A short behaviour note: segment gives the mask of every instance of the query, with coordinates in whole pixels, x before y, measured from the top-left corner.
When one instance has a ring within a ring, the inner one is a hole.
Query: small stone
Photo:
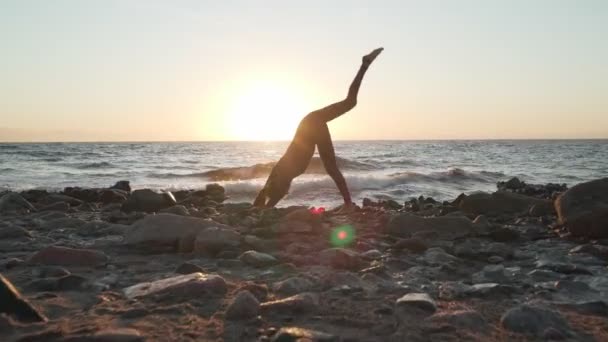
[[[280,294],[290,296],[288,295],[293,295],[311,290],[314,284],[309,280],[305,278],[301,277],[293,277],[282,281],[278,282],[273,285],[274,291]]]
[[[306,292],[282,299],[277,300],[263,303],[259,306],[262,311],[268,311],[284,313],[301,313],[310,312],[316,309],[319,303],[319,299],[317,295],[312,293]]]
[[[278,263],[277,259],[271,255],[255,251],[247,251],[239,256],[239,260],[246,264],[259,268],[270,266]]]
[[[435,301],[426,293],[410,293],[403,296],[396,301],[396,306],[399,308],[415,308],[420,309],[425,312],[429,314],[434,313],[437,309]]]
[[[502,283],[509,282],[503,265],[487,265],[479,272],[473,274],[472,279],[473,283]]]
[[[543,337],[544,332],[549,328],[552,328],[564,333],[568,332],[570,328],[568,323],[558,312],[551,310],[526,304],[524,304],[510,309],[501,317],[501,324],[505,329],[519,333],[528,334],[539,337]]]
[[[126,297],[131,298],[143,297],[155,294],[165,294],[178,295],[190,297],[196,297],[210,292],[224,294],[227,290],[227,285],[225,281],[221,276],[198,273],[192,273],[192,274],[176,276],[155,281],[140,283],[124,289],[123,291]]]
[[[447,324],[458,329],[465,329],[475,331],[483,330],[487,325],[486,321],[477,311],[471,310],[458,310],[454,311],[437,313],[425,319],[425,321],[435,326],[440,326],[444,324]]]
[[[94,267],[107,264],[109,259],[103,252],[89,249],[78,249],[56,246],[50,246],[34,254],[29,260],[30,263],[51,265],[74,266],[83,266]]]
[[[233,300],[229,305],[226,311],[226,318],[230,320],[247,319],[257,316],[260,308],[260,304],[258,300],[248,291],[241,291],[235,296]]]
[[[44,278],[51,277],[60,277],[65,276],[70,274],[70,272],[66,269],[62,267],[58,266],[41,266],[43,267],[39,267],[32,270],[32,274],[36,277]]]
[[[488,262],[494,264],[500,264],[504,262],[504,258],[503,258],[499,256],[492,256],[488,258]]]
[[[319,253],[320,264],[329,266],[336,269],[357,270],[363,266],[363,262],[360,257],[359,254],[354,251],[348,249],[340,248],[330,248],[324,250]]]
[[[197,265],[191,263],[185,262],[186,263],[183,263],[179,266],[178,266],[174,273],[183,274],[199,273],[203,273],[205,272],[203,268]]]

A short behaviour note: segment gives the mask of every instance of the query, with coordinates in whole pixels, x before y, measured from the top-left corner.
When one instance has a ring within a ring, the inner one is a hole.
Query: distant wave
[[[76,168],[81,169],[98,169],[111,168],[116,166],[111,163],[107,162],[94,162],[90,163],[82,163],[74,165]]]
[[[181,177],[196,178],[203,177],[215,181],[227,181],[246,180],[267,177],[276,163],[271,162],[267,163],[256,164],[251,166],[241,167],[221,168],[205,172],[185,174],[167,173],[153,173],[148,175],[148,177],[159,178],[183,178]],[[337,164],[342,170],[361,171],[368,171],[376,169],[373,165],[349,160],[337,157]],[[307,174],[326,174],[322,161],[319,157],[313,157],[308,167],[305,172]]]
[[[412,172],[404,172],[387,175],[370,174],[350,175],[345,175],[349,188],[353,192],[372,190],[376,191],[381,190],[387,190],[397,185],[406,184],[418,184],[423,183],[427,184],[438,183],[442,183],[446,185],[458,183],[465,181],[480,183],[492,183],[504,177],[504,173],[485,171],[465,171],[457,168],[441,172],[434,172],[427,174]],[[327,189],[335,190],[335,185],[332,179],[328,177],[322,177],[320,178],[296,179],[290,189],[290,196],[295,196],[308,194],[312,191],[321,191]],[[248,181],[227,182],[223,183],[229,195],[253,195],[262,187],[263,182],[256,180]],[[401,191],[394,194],[398,195]]]

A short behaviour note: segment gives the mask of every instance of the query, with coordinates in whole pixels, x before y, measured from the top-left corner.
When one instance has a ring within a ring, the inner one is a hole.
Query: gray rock
[[[56,266],[42,266],[44,267],[39,267],[32,270],[32,275],[36,277],[44,278],[51,277],[60,277],[65,276],[70,274],[70,272],[66,269],[62,267]]]
[[[195,298],[201,295],[211,293],[224,294],[227,290],[227,285],[225,281],[221,276],[199,273],[192,273],[192,274],[176,276],[150,282],[146,282],[137,284],[124,289],[123,292],[127,298],[131,298],[144,297],[156,294],[161,295],[184,296]]]
[[[13,192],[8,192],[10,193],[5,194],[0,197],[0,213],[22,212],[36,211],[36,208],[28,201],[17,193]]]
[[[425,218],[406,213],[393,216],[386,226],[386,233],[400,237],[409,237],[414,234],[424,232],[436,232],[442,238],[458,238],[466,236],[470,234],[474,231],[473,223],[468,219],[464,217],[452,216],[448,216]]]
[[[216,228],[228,227],[212,221],[193,217],[187,217],[170,214],[158,214],[156,215],[149,215],[133,224],[131,229],[125,232],[124,243],[128,245],[137,245],[152,249],[159,247],[172,246],[173,248],[181,242],[189,242],[189,246],[184,245],[182,252],[191,252],[194,248],[196,236],[209,228]],[[214,234],[209,234],[212,239]]]
[[[503,283],[508,282],[507,274],[503,265],[487,265],[479,272],[473,274],[472,279],[472,283]]]
[[[300,277],[292,277],[285,280],[275,283],[273,286],[274,291],[279,294],[288,296],[293,295],[304,292],[309,291],[313,288],[314,284],[306,278]]]
[[[230,320],[248,319],[257,316],[259,312],[260,308],[260,303],[250,292],[245,290],[238,293],[229,305],[226,311],[226,318]]]
[[[93,267],[105,265],[110,260],[103,252],[89,249],[78,249],[56,246],[50,246],[34,254],[29,260],[30,263],[37,264],[71,266],[78,266]]]
[[[116,203],[122,203],[126,201],[127,199],[128,193],[125,192],[120,190],[114,189],[106,189],[101,192],[100,199],[101,203],[105,204]]]
[[[567,263],[556,262],[552,260],[540,260],[535,264],[538,268],[550,270],[558,273],[569,274],[593,275],[592,272],[580,266],[575,264]]]
[[[109,188],[112,189],[116,189],[121,190],[127,193],[130,193],[131,191],[130,182],[125,180],[123,180],[116,182],[114,185]]]
[[[246,235],[243,240],[249,246],[253,249],[257,251],[264,252],[268,252],[273,251],[277,249],[277,240],[263,239],[253,235]]]
[[[517,292],[516,288],[512,286],[494,283],[481,283],[472,285],[466,292],[466,295],[471,297],[482,298],[495,298],[498,296],[507,296]]]
[[[445,252],[442,248],[435,247],[427,250],[423,257],[426,262],[431,265],[442,265],[455,263],[459,261],[460,259],[452,255]]]
[[[39,209],[40,212],[49,211],[57,211],[64,212],[69,210],[70,209],[70,205],[68,203],[64,202],[57,202],[55,203],[54,203],[42,206]]]
[[[262,303],[260,306],[261,311],[266,312],[289,313],[304,313],[314,311],[317,307],[319,303],[319,298],[315,293],[302,293],[282,299]]]
[[[14,287],[10,281],[0,274],[0,313],[4,313],[13,317],[20,321],[27,322],[44,322],[48,319],[41,313],[26,299],[22,297],[18,290]]]
[[[555,202],[555,206],[560,223],[564,225],[573,236],[583,236],[593,238],[608,238],[608,177],[578,184],[569,189],[557,198]]]
[[[357,252],[348,249],[342,248],[330,248],[324,250],[319,253],[320,264],[323,265],[329,266],[336,269],[357,270],[363,267],[364,264],[361,258]]]
[[[593,301],[585,301],[573,303],[558,303],[557,305],[562,308],[572,310],[583,314],[600,316],[604,316],[604,317],[608,316],[608,305],[605,301],[599,300]]]
[[[436,303],[428,294],[424,293],[408,293],[397,300],[396,303],[397,308],[406,310],[412,308],[419,309],[423,311],[428,314],[434,313],[437,309]]]
[[[510,309],[501,317],[501,325],[506,329],[518,333],[527,334],[538,337],[543,337],[544,333],[547,329],[552,328],[569,336],[570,327],[568,323],[558,312],[548,309],[526,304],[524,304]]]
[[[414,253],[422,253],[428,249],[428,244],[424,240],[417,238],[409,238],[405,239],[401,239],[396,242],[392,247],[399,250],[406,249]]]
[[[277,259],[271,255],[255,251],[246,251],[238,257],[242,262],[251,266],[260,268],[270,266],[278,263]]]
[[[527,273],[528,276],[535,282],[539,282],[556,281],[564,278],[564,275],[549,270],[543,269],[536,269]]]
[[[241,245],[241,235],[233,229],[219,224],[214,225],[216,226],[206,228],[197,235],[194,244],[194,252],[200,254],[209,255],[213,256],[225,249],[232,249]]]
[[[122,210],[126,212],[137,211],[156,212],[162,209],[170,207],[176,204],[176,201],[171,192],[168,192],[160,194],[148,189],[140,189],[132,192],[129,198],[122,206]]]
[[[329,342],[337,342],[341,340],[338,336],[323,332],[304,328],[296,327],[284,327],[279,330],[273,337],[272,342],[300,341]]]

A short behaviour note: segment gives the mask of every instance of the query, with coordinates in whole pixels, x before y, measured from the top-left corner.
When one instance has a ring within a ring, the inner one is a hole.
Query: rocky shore
[[[515,179],[497,184],[497,192],[462,195],[449,203],[421,197],[405,202],[364,200],[361,207],[352,212],[296,207],[259,210],[246,203],[227,203],[222,186],[211,184],[204,189],[160,194],[146,189],[133,191],[126,180],[104,189],[67,188],[57,194],[39,190],[0,193],[0,341],[456,341],[555,340],[608,341],[608,177],[568,188],[560,184],[530,185]]]

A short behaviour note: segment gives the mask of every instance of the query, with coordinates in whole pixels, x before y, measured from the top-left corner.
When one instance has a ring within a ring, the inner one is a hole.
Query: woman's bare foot
[[[370,53],[369,54],[364,56],[362,59],[363,64],[370,65],[384,49],[384,48],[381,47],[374,50]]]

